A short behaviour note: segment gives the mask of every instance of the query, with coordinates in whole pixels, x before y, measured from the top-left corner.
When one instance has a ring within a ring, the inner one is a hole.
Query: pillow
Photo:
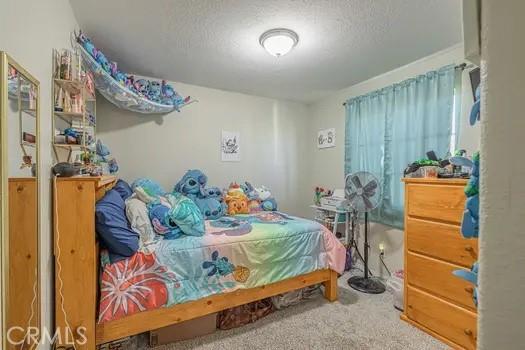
[[[132,194],[133,192],[131,188],[128,183],[121,179],[119,179],[113,188],[114,189],[116,190],[124,201],[129,198]]]
[[[97,202],[95,210],[95,223],[96,231],[105,247],[106,247],[111,255],[118,255],[128,257],[134,254],[139,249],[139,235],[130,228],[126,217],[125,208],[125,203],[117,190],[111,188],[102,199]]]
[[[160,184],[159,184],[153,180],[146,178],[139,178],[132,183],[131,187],[138,197],[140,199],[146,203],[150,203],[155,201],[159,196],[163,196],[166,193]]]
[[[205,232],[204,218],[198,207],[190,198],[186,197],[179,193],[166,194],[166,198],[170,205],[169,215],[170,219],[174,221],[186,235],[197,236],[203,236]]]
[[[132,229],[139,234],[142,245],[145,245],[155,240],[156,235],[151,223],[149,216],[148,209],[145,203],[139,199],[134,196],[132,196],[125,201],[126,215]]]

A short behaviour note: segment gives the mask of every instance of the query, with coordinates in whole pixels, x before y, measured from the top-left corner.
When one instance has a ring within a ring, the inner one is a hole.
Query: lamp
[[[275,29],[272,29],[265,32],[260,36],[259,41],[262,47],[270,54],[276,57],[280,57],[285,55],[291,51],[297,44],[299,40],[298,34],[291,30],[283,28],[279,28]]]

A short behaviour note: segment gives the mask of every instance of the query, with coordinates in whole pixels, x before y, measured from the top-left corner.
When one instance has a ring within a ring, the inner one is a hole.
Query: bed
[[[58,245],[60,249],[60,274],[63,284],[61,289],[63,300],[57,292],[55,312],[57,330],[69,323],[79,349],[94,349],[95,345],[195,318],[260,299],[319,283],[325,285],[325,297],[332,302],[337,299],[337,275],[344,270],[345,248],[331,232],[318,223],[277,212],[265,212],[237,217],[242,224],[231,227],[206,221],[206,234],[202,237],[186,237],[173,240],[160,239],[143,247],[132,257],[113,263],[100,263],[101,257],[98,250],[92,221],[94,204],[117,179],[106,178],[78,178],[58,180],[56,186],[55,236],[59,225],[62,234],[57,245],[55,237],[55,260]],[[78,344],[79,327],[86,328],[82,332],[88,339],[86,344]],[[66,324],[62,304],[68,320]]]

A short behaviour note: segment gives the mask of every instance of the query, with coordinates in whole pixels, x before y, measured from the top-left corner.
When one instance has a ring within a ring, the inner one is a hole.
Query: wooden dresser
[[[457,349],[475,349],[477,337],[477,313],[472,298],[472,285],[452,275],[452,271],[462,268],[469,268],[477,260],[478,246],[477,239],[464,239],[460,232],[460,227],[465,200],[464,187],[468,181],[460,179],[404,179],[405,185],[405,244],[404,259],[405,273],[404,296],[404,311],[401,318]]]

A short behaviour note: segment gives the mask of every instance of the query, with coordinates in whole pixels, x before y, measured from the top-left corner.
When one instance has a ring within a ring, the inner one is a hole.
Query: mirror
[[[3,349],[35,349],[40,339],[40,331],[39,226],[39,82],[6,54],[1,52],[1,83],[0,87],[1,135],[1,163],[2,237],[1,241],[2,257],[2,333]]]

